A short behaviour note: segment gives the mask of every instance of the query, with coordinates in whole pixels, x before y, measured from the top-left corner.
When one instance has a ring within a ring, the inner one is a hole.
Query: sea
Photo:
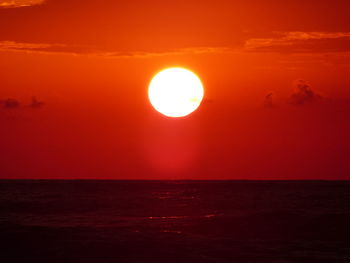
[[[167,263],[181,262],[186,263],[228,262],[243,263],[350,263],[350,181],[124,181],[82,180],[0,180],[0,263],[23,262],[63,263],[67,262],[90,263],[158,262]]]

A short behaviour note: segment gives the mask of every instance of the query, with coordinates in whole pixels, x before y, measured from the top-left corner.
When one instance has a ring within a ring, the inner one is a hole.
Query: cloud
[[[30,105],[28,106],[34,109],[38,109],[44,106],[45,104],[44,102],[37,100],[37,98],[36,97],[32,97],[32,100]]]
[[[276,32],[272,38],[252,38],[247,40],[244,47],[246,51],[263,52],[301,53],[308,52],[316,53],[321,52],[350,52],[350,32]]]
[[[2,108],[11,109],[19,108],[20,104],[18,100],[10,98],[8,98],[4,100],[0,100],[0,104],[4,107]]]
[[[170,49],[165,50],[157,52],[136,51],[126,52],[120,52],[116,50],[110,50],[91,46],[73,45],[58,44],[38,43],[26,43],[11,41],[0,41],[0,51],[26,52],[29,53],[54,54],[81,55],[86,55],[106,57],[113,58],[144,58],[164,56],[175,55],[195,54],[222,53],[232,52],[232,49],[223,47],[196,47],[192,48]]]
[[[322,100],[323,97],[312,89],[308,82],[304,80],[297,80],[295,83],[295,87],[294,91],[290,97],[289,99],[289,103],[293,105],[303,105],[313,103]]]
[[[273,100],[274,93],[272,92],[270,92],[265,96],[263,105],[268,108],[272,108],[275,107]]]
[[[10,98],[6,98],[8,99],[0,100],[0,106],[5,109],[16,109],[21,107],[21,103],[16,99]],[[33,96],[30,104],[24,105],[24,108],[28,107],[30,108],[37,109],[42,108],[45,104],[44,102],[40,101],[35,97]]]
[[[320,93],[312,88],[308,81],[302,79],[298,79],[293,83],[294,88],[292,93],[286,99],[282,99],[279,103],[281,106],[289,104],[294,106],[309,105],[333,106],[338,105],[347,104],[337,99],[332,99],[320,94]],[[269,92],[264,98],[263,102],[263,106],[267,108],[276,108],[275,98],[274,100],[275,94],[274,92]]]
[[[45,2],[45,0],[0,0],[0,8],[13,8],[26,7],[30,6],[39,5]]]
[[[334,33],[320,32],[275,32],[271,38],[248,38],[241,47],[237,46],[209,46],[182,48],[167,48],[157,51],[138,50],[122,51],[101,46],[64,44],[60,43],[38,43],[7,41],[0,41],[0,51],[10,51],[34,53],[49,54],[84,55],[95,56],[99,56],[109,58],[146,58],[163,56],[178,55],[215,54],[227,54],[237,52],[268,52],[291,53],[331,53],[346,54],[350,52],[350,32],[338,32]]]
[[[267,52],[290,53],[311,53],[316,54],[329,53],[346,54],[350,53],[350,32],[338,32],[334,33],[328,32],[273,32],[273,37],[265,38],[247,38],[243,45],[239,46],[205,46],[182,48],[164,48],[158,51],[137,50],[123,51],[98,45],[94,46],[90,45],[80,45],[57,43],[38,43],[7,41],[0,41],[0,51],[9,51],[33,53],[50,54],[82,55],[99,56],[109,58],[145,58],[165,56],[178,55],[216,54],[226,54],[238,52]]]
[[[11,41],[0,41],[0,51],[16,51],[42,53],[70,53],[74,54],[77,53],[78,47],[74,46],[66,45],[62,44],[58,44],[36,43],[26,43]],[[86,49],[80,47],[79,49],[81,53],[87,53]]]

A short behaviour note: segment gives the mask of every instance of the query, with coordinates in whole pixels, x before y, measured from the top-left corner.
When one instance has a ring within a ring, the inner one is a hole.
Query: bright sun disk
[[[197,109],[201,103],[204,95],[204,91],[202,83],[198,76],[191,71],[184,68],[175,67],[173,68],[168,68],[159,72],[155,75],[150,83],[148,91],[149,99],[153,107],[159,112],[169,117],[182,117],[188,115]]]

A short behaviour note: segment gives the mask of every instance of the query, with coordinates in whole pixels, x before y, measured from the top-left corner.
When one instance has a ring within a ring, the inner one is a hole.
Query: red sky
[[[303,1],[299,0],[188,1],[46,0],[0,0],[0,123],[0,178],[40,178],[153,179],[350,179],[350,23],[348,17],[350,3],[346,0]],[[182,66],[196,72],[203,81],[205,88],[205,100],[197,111],[185,118],[175,119],[164,117],[153,109],[147,98],[147,87],[153,75],[160,70],[170,66]],[[39,107],[31,104],[32,95],[46,104]],[[12,107],[5,101],[11,97],[21,104]]]

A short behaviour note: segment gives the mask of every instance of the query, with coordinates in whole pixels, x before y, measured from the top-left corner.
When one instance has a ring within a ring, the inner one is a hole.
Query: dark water
[[[350,182],[295,181],[277,182],[259,181],[222,181],[191,182],[179,181],[31,181],[0,181],[0,262],[128,262],[240,262],[302,263],[323,262],[327,263],[350,262]]]

